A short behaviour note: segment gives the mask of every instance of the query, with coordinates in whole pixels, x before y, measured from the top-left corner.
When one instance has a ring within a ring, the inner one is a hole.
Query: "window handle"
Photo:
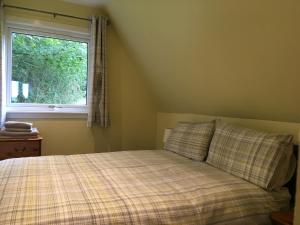
[[[48,105],[48,108],[54,109],[57,108],[63,108],[60,106],[52,105]]]

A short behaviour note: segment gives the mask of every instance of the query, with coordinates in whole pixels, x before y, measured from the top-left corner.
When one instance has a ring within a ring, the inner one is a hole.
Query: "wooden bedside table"
[[[271,213],[271,220],[273,225],[293,225],[293,221],[294,215],[293,211],[287,211],[285,212],[277,212]]]
[[[0,160],[2,160],[10,158],[29,157],[36,156],[41,156],[41,145],[42,137],[37,137],[39,138],[25,139],[0,139]]]

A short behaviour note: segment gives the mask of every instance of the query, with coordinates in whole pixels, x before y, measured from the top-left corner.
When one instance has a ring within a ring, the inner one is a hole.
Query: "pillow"
[[[291,170],[290,163],[292,159],[293,150],[292,147],[292,135],[284,135],[261,132],[246,128],[236,126],[219,121],[216,121],[216,127],[214,135],[211,142],[207,159],[207,163],[234,175],[242,178],[259,186],[268,190],[280,189],[287,181],[289,170]]]
[[[214,129],[214,122],[197,123],[179,122],[174,129],[172,129],[171,133],[166,142],[164,148],[166,150],[174,152],[178,154],[197,161],[202,161],[206,158],[209,147],[210,142],[213,135]]]

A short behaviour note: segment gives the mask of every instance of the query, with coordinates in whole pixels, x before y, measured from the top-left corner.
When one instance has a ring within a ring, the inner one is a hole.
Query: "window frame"
[[[63,117],[70,118],[81,118],[86,117],[88,112],[90,91],[89,89],[91,80],[89,71],[90,69],[90,35],[88,31],[85,32],[72,26],[58,24],[56,26],[52,24],[47,25],[40,23],[33,22],[32,24],[23,24],[11,22],[7,22],[5,27],[6,57],[6,68],[7,72],[6,79],[6,110],[8,114],[8,117],[19,118],[52,118],[50,117],[59,118]],[[45,37],[56,38],[87,43],[88,47],[87,58],[87,82],[86,105],[59,104],[50,104],[28,103],[11,103],[11,89],[12,67],[12,36],[13,32],[31,35],[36,35]]]

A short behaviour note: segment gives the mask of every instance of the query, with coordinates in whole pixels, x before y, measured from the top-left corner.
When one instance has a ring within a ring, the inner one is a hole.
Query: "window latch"
[[[60,106],[52,105],[48,105],[48,108],[52,109],[59,108],[63,108]]]

